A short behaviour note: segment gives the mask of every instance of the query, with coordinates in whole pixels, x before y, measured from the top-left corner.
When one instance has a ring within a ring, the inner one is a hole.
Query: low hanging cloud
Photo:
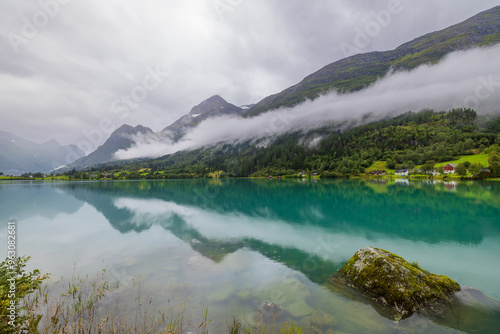
[[[417,111],[427,108],[438,110],[447,110],[460,107],[475,109],[480,115],[500,115],[500,46],[485,48],[480,48],[452,53],[436,65],[424,65],[412,71],[395,72],[389,74],[366,89],[355,93],[341,94],[334,92],[320,97],[312,101],[307,101],[292,108],[284,108],[268,112],[252,118],[229,117],[225,116],[208,119],[194,128],[179,141],[175,143],[167,139],[160,139],[156,136],[150,137],[134,137],[135,145],[128,149],[118,151],[115,155],[116,159],[152,158],[220,143],[234,143],[255,139],[272,138],[291,131],[304,131],[336,123],[348,121],[358,122],[368,117],[369,122],[410,111]]]

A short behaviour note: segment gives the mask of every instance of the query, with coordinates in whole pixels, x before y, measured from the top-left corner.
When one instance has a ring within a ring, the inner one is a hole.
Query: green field
[[[388,173],[393,173],[396,171],[393,169],[388,169],[386,166],[386,161],[375,161],[371,166],[366,169],[366,173],[367,172],[374,170],[385,170],[387,174]]]
[[[481,166],[488,167],[488,153],[480,153],[482,154],[470,155],[464,155],[459,157],[458,159],[446,162],[437,163],[434,167],[442,167],[450,163],[458,164],[467,161],[471,163],[479,163],[483,165]],[[386,173],[394,173],[395,171],[394,169],[390,169],[386,168],[386,161],[375,161],[371,166],[366,169],[366,173],[373,170],[386,170]],[[421,167],[420,165],[414,167],[418,169]]]
[[[486,153],[480,153],[482,154],[470,155],[465,155],[460,157],[459,159],[451,161],[439,163],[435,165],[435,167],[439,167],[447,165],[448,163],[452,163],[457,164],[462,163],[466,161],[468,161],[471,163],[481,163],[485,168],[488,164],[488,154]]]

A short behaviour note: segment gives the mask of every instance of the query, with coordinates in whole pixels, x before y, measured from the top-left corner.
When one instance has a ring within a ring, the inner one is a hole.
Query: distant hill
[[[76,145],[71,145],[63,146],[54,140],[39,144],[27,140],[10,133],[4,131],[0,131],[0,171],[7,175],[19,175],[31,172],[38,172],[47,173],[61,166],[72,162],[85,155],[83,151],[79,149]]]
[[[113,132],[106,142],[95,150],[95,151],[86,156],[79,159],[62,170],[67,170],[72,168],[79,169],[90,167],[97,164],[109,162],[114,160],[114,153],[121,149],[126,149],[131,147],[134,142],[132,138],[135,135],[144,135],[153,134],[153,131],[149,128],[139,125],[135,127],[124,124]]]
[[[394,50],[381,52],[374,52],[359,54],[337,61],[326,66],[314,73],[306,77],[299,83],[286,89],[279,93],[266,97],[246,112],[246,116],[254,116],[266,111],[283,107],[292,107],[308,99],[314,99],[332,90],[343,92],[351,92],[361,90],[387,74],[391,69],[397,71],[413,69],[423,64],[436,63],[450,52],[469,49],[473,47],[496,44],[500,42],[500,5],[484,12],[480,13],[465,21],[443,30],[427,34],[400,46]]]

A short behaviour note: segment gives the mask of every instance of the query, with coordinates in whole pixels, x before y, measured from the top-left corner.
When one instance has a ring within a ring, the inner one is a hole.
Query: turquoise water
[[[495,333],[500,326],[500,200],[500,182],[453,183],[393,181],[323,180],[188,180],[162,182],[106,182],[38,183],[32,182],[0,183],[0,215],[2,240],[6,240],[7,220],[17,220],[18,253],[33,256],[30,266],[39,268],[55,277],[94,273],[105,267],[112,278],[120,282],[124,292],[138,276],[144,283],[144,294],[151,293],[158,309],[176,302],[187,304],[188,315],[208,309],[213,333],[223,333],[234,316],[249,324],[259,323],[265,301],[280,309],[273,321],[296,321],[310,334],[313,326],[325,333],[397,333],[401,332],[442,333]],[[359,249],[367,245],[390,250],[434,273],[447,275],[467,289],[457,296],[457,304],[437,316],[417,314],[398,323],[384,317],[385,313],[365,298],[329,282],[332,275]]]

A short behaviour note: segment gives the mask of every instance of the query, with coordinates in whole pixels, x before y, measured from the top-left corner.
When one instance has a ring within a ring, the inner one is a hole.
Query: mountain
[[[74,162],[77,159],[85,155],[76,145],[71,145],[63,146],[54,140],[39,144],[24,139],[10,133],[4,131],[0,131],[0,171],[7,175],[19,175],[30,172],[38,172],[47,173],[65,164]]]
[[[133,127],[129,125],[123,125],[112,133],[109,139],[101,146],[87,156],[80,159],[69,165],[59,171],[64,171],[70,169],[81,169],[108,162],[115,160],[114,155],[118,150],[124,150],[130,148],[134,143],[132,137],[138,135],[155,136],[159,139],[167,137],[175,141],[179,139],[191,128],[195,127],[202,121],[211,118],[223,115],[236,115],[240,116],[246,109],[238,107],[225,101],[222,97],[216,95],[211,97],[192,108],[190,112],[180,118],[170,125],[166,127],[158,133],[154,133],[151,129],[140,125]]]
[[[182,151],[155,159],[123,163],[105,166],[106,170],[124,170],[135,171],[145,168],[151,168],[151,172],[143,178],[191,178],[220,176],[255,177],[269,176],[296,175],[302,171],[321,174],[325,177],[363,174],[371,165],[377,165],[371,169],[386,169],[390,170],[431,165],[459,159],[461,156],[472,163],[469,170],[472,174],[479,176],[480,169],[479,162],[490,169],[491,177],[500,177],[500,116],[492,117],[477,116],[473,109],[454,109],[450,111],[425,110],[418,112],[408,112],[395,117],[366,124],[354,124],[339,132],[331,127],[316,129],[306,133],[299,131],[286,133],[263,145],[255,140],[234,144],[221,144],[189,151]],[[125,178],[137,178],[142,176],[131,174]]]
[[[370,85],[391,71],[404,71],[413,69],[423,64],[435,64],[451,52],[500,43],[500,5],[460,23],[443,30],[427,34],[389,51],[360,54],[337,61],[326,66],[305,78],[299,83],[277,94],[268,97],[256,104],[238,107],[227,102],[218,95],[213,96],[191,109],[191,111],[155,135],[160,138],[167,136],[176,141],[204,120],[222,115],[230,115],[251,117],[276,108],[293,106],[307,99],[313,99],[332,90],[343,92],[351,92],[360,90]],[[313,130],[308,133],[287,133],[271,142],[264,140],[233,144],[224,144],[222,152],[216,147],[196,150],[192,152],[182,152],[151,161],[152,165],[163,166],[164,162],[172,169],[175,165],[178,173],[188,170],[191,164],[200,166],[199,161],[204,159],[207,166],[218,166],[222,170],[239,176],[255,174],[260,171],[266,173],[265,166],[277,166],[278,160],[281,170],[294,171],[300,168],[319,170],[328,170],[339,157],[346,153],[340,148],[328,149],[323,147],[328,138],[337,138],[338,133],[355,126],[351,124],[344,125],[339,124],[326,128]],[[76,168],[82,168],[112,160],[113,153],[120,149],[128,148],[132,144],[130,140],[111,147],[107,142],[97,151],[80,161]],[[319,165],[303,160],[314,158],[309,153],[314,151],[318,146],[322,148],[324,155]],[[356,168],[350,166],[343,169],[360,171],[364,167],[359,164]],[[380,158],[375,152],[363,152],[363,155]],[[453,152],[468,152],[461,147]],[[492,145],[495,141],[488,137],[488,142]],[[345,144],[334,142],[333,144],[342,146]],[[496,132],[489,133],[492,137]],[[100,151],[107,153],[102,155]]]
[[[288,88],[277,94],[266,97],[245,113],[246,116],[254,116],[264,112],[282,107],[292,107],[308,99],[314,99],[321,95],[334,90],[341,92],[351,92],[361,90],[387,74],[390,70],[399,71],[413,69],[423,64],[436,63],[449,53],[474,47],[495,44],[500,42],[500,5],[484,12],[480,13],[465,21],[440,31],[430,33],[404,44],[393,50],[381,52],[371,52],[348,57],[330,64],[305,78],[297,84]]]
[[[99,147],[93,152],[88,155],[77,160],[72,164],[68,165],[66,169],[70,169],[74,168],[78,169],[90,167],[97,164],[109,162],[114,160],[114,153],[121,149],[126,149],[131,147],[134,143],[133,136],[142,135],[147,135],[155,133],[151,129],[140,125],[134,127],[124,124],[113,132],[104,144]]]
[[[178,140],[181,137],[191,128],[196,127],[201,122],[209,118],[225,115],[241,115],[247,110],[243,107],[238,107],[225,101],[221,96],[216,95],[211,97],[192,108],[190,112],[177,120],[172,124],[168,126],[161,131],[163,133],[170,134],[174,141]]]

